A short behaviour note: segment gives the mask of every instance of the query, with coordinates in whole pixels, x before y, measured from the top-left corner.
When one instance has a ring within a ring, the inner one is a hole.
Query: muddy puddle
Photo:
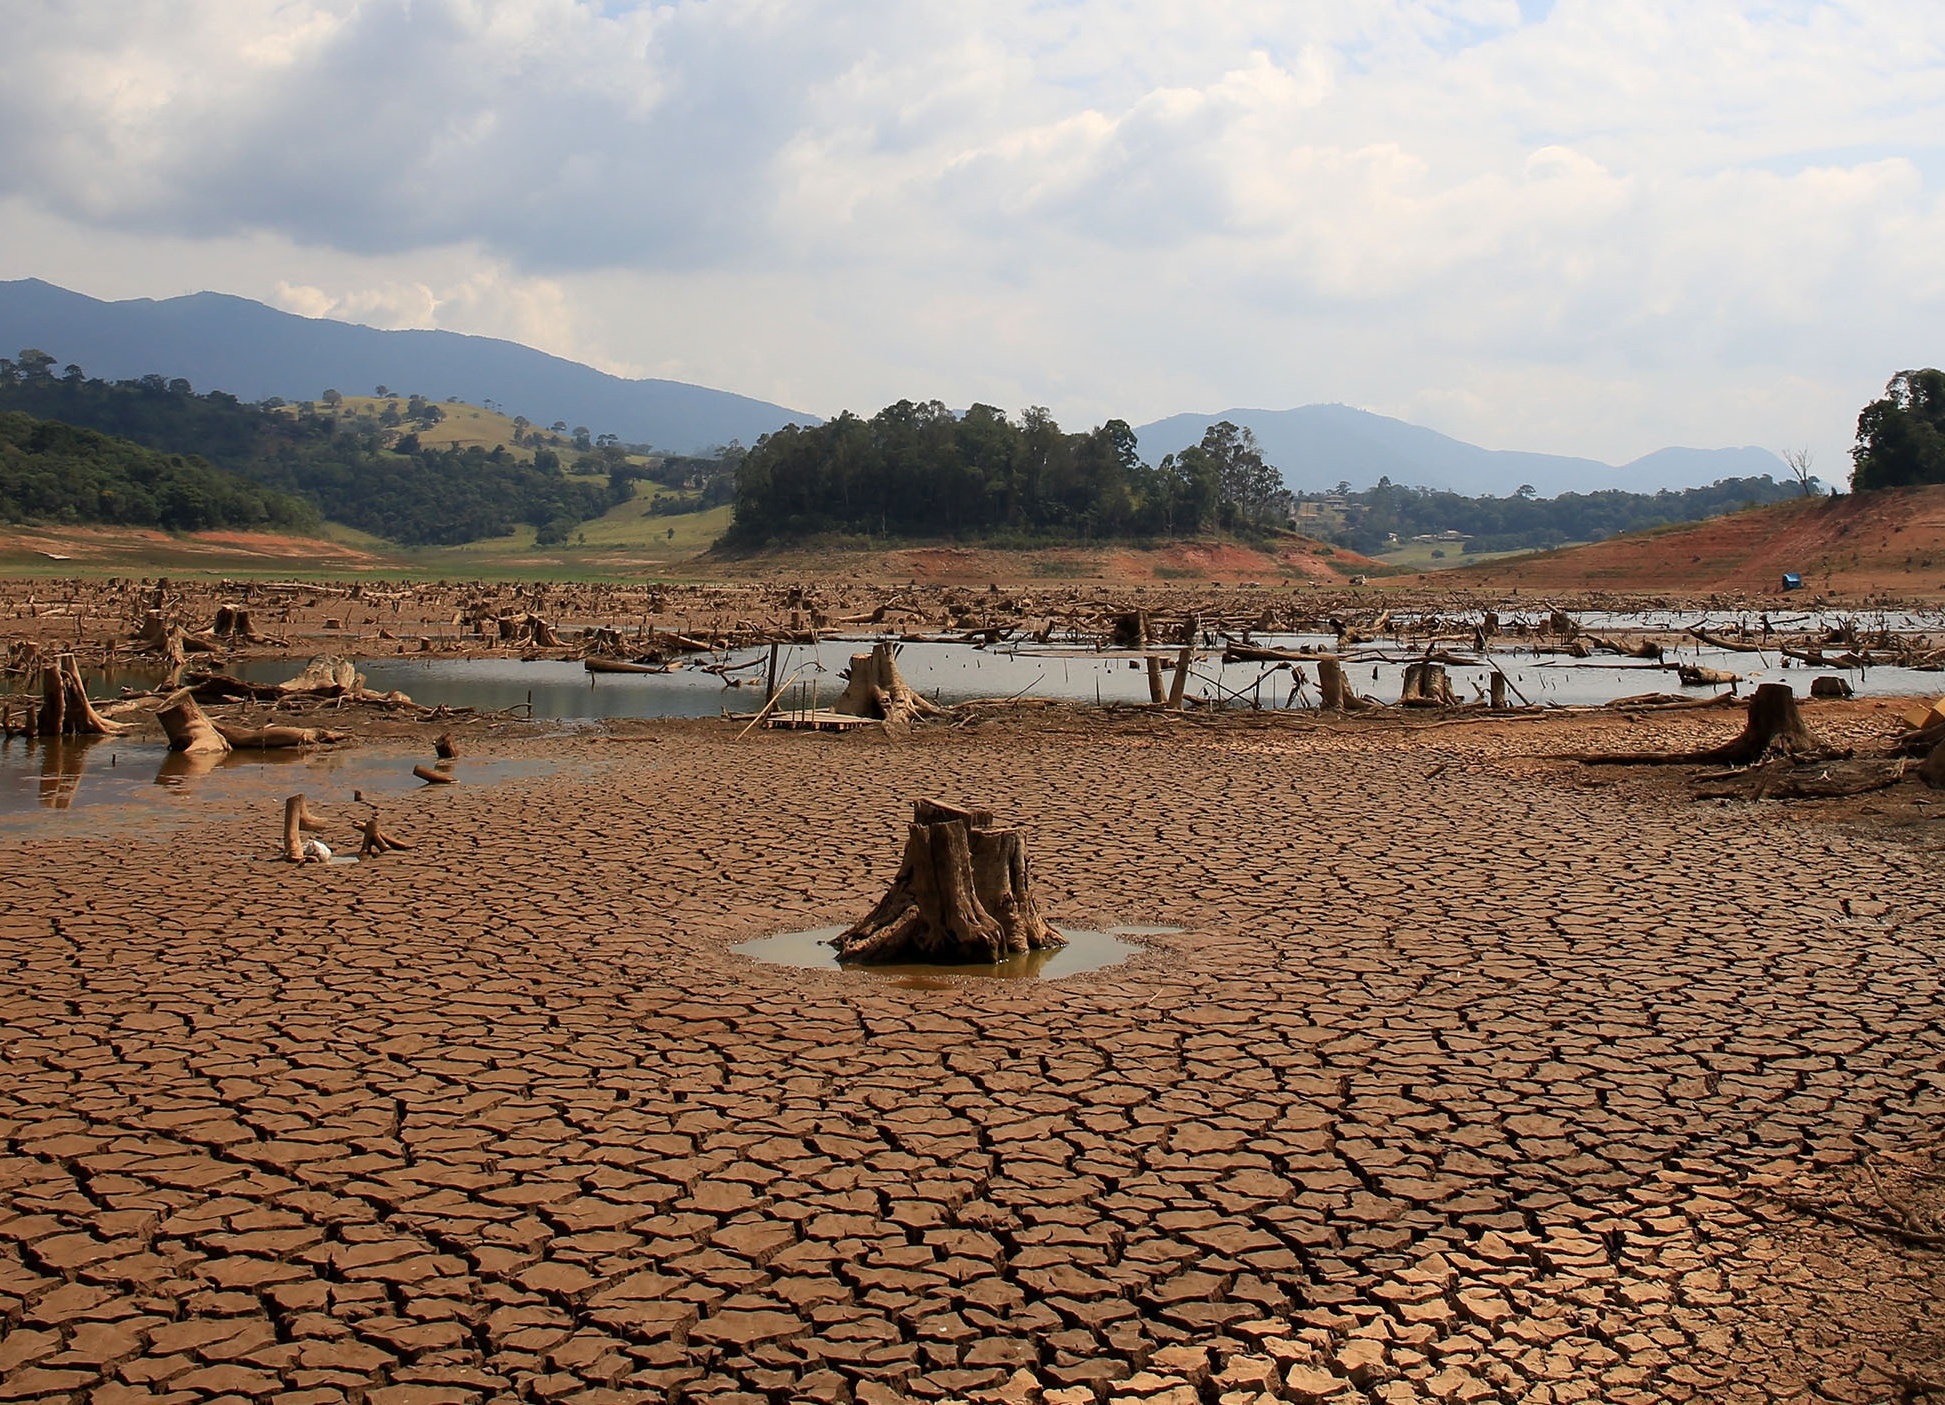
[[[425,759],[422,751],[356,747],[234,752],[214,757],[192,757],[169,752],[164,744],[103,739],[11,740],[0,743],[0,836],[17,835],[43,825],[61,823],[65,815],[78,810],[91,811],[90,822],[118,814],[132,819],[188,817],[208,808],[273,802],[302,791],[326,804],[349,800],[354,789],[376,797],[420,790],[426,785],[411,773]],[[451,774],[462,784],[476,785],[546,772],[556,763],[544,760],[461,760],[451,763]]]
[[[970,979],[1051,980],[1115,966],[1145,949],[1131,938],[1177,933],[1178,927],[1122,926],[1101,930],[1057,927],[1068,943],[1059,949],[1031,952],[991,965],[917,963],[841,967],[829,942],[845,929],[838,925],[782,934],[737,945],[730,950],[759,963],[811,970],[842,971],[853,978],[881,980],[903,988],[940,988]]]

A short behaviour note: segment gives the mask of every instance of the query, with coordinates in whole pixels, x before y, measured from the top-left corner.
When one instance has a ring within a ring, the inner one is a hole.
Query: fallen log
[[[412,767],[412,774],[428,784],[445,785],[457,783],[457,778],[452,775],[421,764]]]
[[[276,725],[254,728],[237,726],[215,721],[212,726],[233,749],[284,749],[333,744],[346,740],[350,733],[326,729]]]
[[[1730,652],[1753,653],[1765,653],[1766,646],[1734,641],[1709,633],[1699,626],[1690,626],[1684,632],[1701,642],[1715,648]]]
[[[842,964],[879,964],[902,961],[992,965],[1011,956],[1063,946],[1066,939],[1045,921],[1034,898],[1023,830],[994,827],[993,814],[923,800],[916,802],[902,861],[891,887],[870,914],[831,941]]]
[[[583,660],[585,670],[591,674],[664,674],[679,670],[683,666],[680,661],[665,661],[650,662],[619,660],[590,655]]]
[[[226,674],[208,673],[192,674],[187,685],[190,693],[198,702],[219,703],[238,701],[277,701],[288,695],[279,685],[255,684]]]

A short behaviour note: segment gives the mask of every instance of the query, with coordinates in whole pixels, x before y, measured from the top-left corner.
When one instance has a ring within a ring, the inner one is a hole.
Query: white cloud
[[[1403,413],[1490,444],[1626,458],[1669,442],[1810,442],[1838,461],[1857,405],[1902,365],[1937,361],[1945,208],[1936,185],[1945,115],[1945,13],[1896,0],[1561,0],[1550,8],[1504,0],[1237,0],[1216,8],[1174,0],[999,0],[977,7],[899,0],[783,4],[783,0],[207,0],[195,5],[1,3],[10,41],[0,58],[0,122],[28,137],[0,148],[0,272],[155,295],[212,285],[317,315],[506,335],[605,366],[711,383],[825,412],[912,396],[1049,404],[1066,419],[1337,399]]]

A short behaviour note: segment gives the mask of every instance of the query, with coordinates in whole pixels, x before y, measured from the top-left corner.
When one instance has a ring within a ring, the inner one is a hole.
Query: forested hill
[[[0,520],[61,525],[98,523],[169,530],[260,529],[288,532],[315,531],[319,514],[310,504],[194,458],[164,453],[124,439],[14,411],[0,410]]]
[[[327,408],[246,405],[224,391],[197,395],[186,381],[154,375],[123,383],[87,378],[75,366],[56,376],[45,353],[22,352],[18,360],[0,360],[0,408],[124,438],[165,455],[194,456],[265,487],[302,498],[321,516],[407,545],[452,544],[507,534],[522,522],[533,525],[544,540],[563,540],[574,524],[598,516],[634,490],[627,480],[570,478],[552,452],[543,450],[527,463],[498,448],[420,448],[410,418],[386,430],[341,420]],[[76,499],[65,506],[72,521],[122,521]],[[416,396],[410,403],[421,427],[442,411]]]
[[[600,427],[625,439],[675,453],[703,453],[733,441],[746,443],[787,422],[813,422],[816,417],[746,396],[677,381],[627,379],[511,342],[438,330],[387,330],[294,315],[240,297],[204,292],[163,300],[102,301],[35,279],[0,281],[0,347],[45,347],[112,379],[133,378],[160,367],[200,385],[222,387],[247,401],[281,397],[292,401],[318,396],[329,386],[354,395],[378,385],[409,385],[436,401],[454,397],[476,404],[493,403],[542,425],[559,420]]]
[[[957,417],[942,404],[901,401],[867,420],[847,414],[819,426],[780,430],[760,440],[738,469],[732,542],[755,544],[830,532],[927,538],[1149,538],[1214,530],[1249,533],[1291,525],[1297,505],[1248,429],[1225,421],[1204,427],[1201,441],[1152,465],[1142,460],[1131,428],[1117,419],[1084,433],[1066,433],[1042,410],[1028,410],[1016,420],[982,404]],[[1527,488],[1501,499],[1394,485],[1386,478],[1364,493],[1333,493],[1295,521],[1306,531],[1372,556],[1414,536],[1452,532],[1469,538],[1465,551],[1534,548],[1707,517],[1801,493],[1802,486],[1760,476],[1722,480],[1709,487],[1647,494],[1607,490],[1540,498]]]
[[[1762,476],[1724,479],[1708,486],[1649,494],[1604,490],[1542,498],[1527,491],[1500,497],[1471,498],[1448,492],[1396,485],[1383,478],[1373,489],[1344,496],[1342,525],[1328,535],[1333,542],[1364,554],[1380,555],[1397,542],[1418,536],[1451,532],[1466,538],[1459,550],[1466,554],[1551,547],[1569,542],[1597,541],[1623,533],[1704,519],[1805,495],[1805,486]]]
[[[1125,537],[1193,533],[1207,529],[1248,531],[1280,525],[1289,518],[1289,498],[1275,469],[1265,462],[1248,431],[1226,423],[1209,426],[1200,442],[1151,466],[1140,458],[1130,426],[1116,419],[1084,433],[1067,433],[1042,409],[1029,409],[1015,421],[991,406],[974,405],[959,417],[941,403],[901,401],[866,420],[851,414],[811,427],[788,427],[763,437],[738,468],[732,541],[748,544],[833,532],[929,537]]]

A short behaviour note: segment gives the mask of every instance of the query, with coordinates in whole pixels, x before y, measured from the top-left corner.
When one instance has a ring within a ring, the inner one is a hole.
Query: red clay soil
[[[1288,537],[1265,549],[1215,540],[1178,540],[1144,548],[1129,546],[1052,546],[1022,550],[975,546],[919,546],[873,550],[793,550],[719,560],[706,567],[708,574],[726,578],[771,577],[849,577],[944,584],[1024,583],[1057,580],[1085,580],[1124,583],[1184,582],[1343,585],[1351,575],[1378,568],[1371,559],[1306,538]]]
[[[1418,578],[1413,583],[1496,589],[1778,593],[1784,572],[1799,573],[1806,589],[1818,594],[1924,596],[1945,595],[1945,485],[1786,502],[1683,526],[1625,535],[1591,545],[1498,560]]]
[[[73,561],[77,570],[96,571],[152,565],[201,566],[212,568],[283,565],[353,569],[380,561],[371,553],[336,542],[295,536],[246,532],[215,532],[177,535],[133,528],[0,526],[0,563],[36,564],[51,561]]]

